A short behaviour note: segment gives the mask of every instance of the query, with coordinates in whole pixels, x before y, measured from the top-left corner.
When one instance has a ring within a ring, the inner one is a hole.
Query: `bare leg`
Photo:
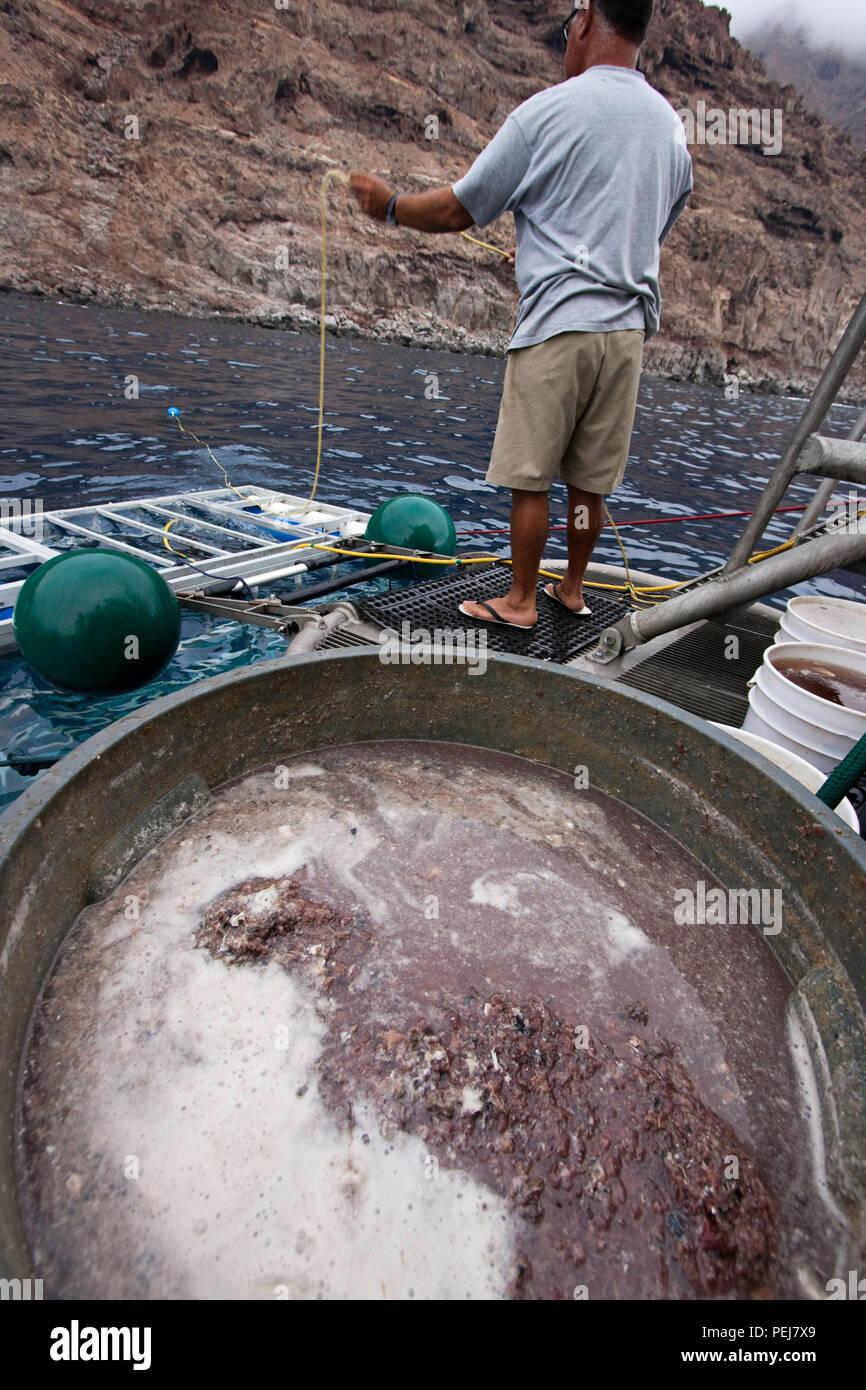
[[[539,567],[549,533],[549,493],[514,489],[512,493],[511,526],[512,570],[512,585],[508,593],[492,600],[493,607],[507,621],[529,626],[537,621],[536,597]],[[476,602],[467,602],[466,607],[472,617],[489,620],[491,615]]]
[[[584,605],[582,585],[587,567],[602,530],[604,519],[604,496],[597,494],[589,493],[568,485],[569,508],[567,540],[568,544],[568,566],[557,592],[562,602],[576,611],[580,611]]]

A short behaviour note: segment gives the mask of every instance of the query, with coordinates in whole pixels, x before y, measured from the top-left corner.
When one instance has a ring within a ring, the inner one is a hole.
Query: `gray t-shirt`
[[[456,196],[480,229],[510,210],[514,214],[517,234],[516,276],[521,298],[511,348],[525,347],[566,331],[609,331],[640,328],[651,338],[659,329],[661,302],[658,282],[660,246],[682,211],[694,182],[683,125],[673,108],[636,70],[599,64],[578,76],[534,95],[511,114],[465,176],[452,186]]]

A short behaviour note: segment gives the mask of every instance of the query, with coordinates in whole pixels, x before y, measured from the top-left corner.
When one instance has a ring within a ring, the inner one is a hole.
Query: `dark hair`
[[[592,0],[593,7],[599,14],[616,32],[620,37],[625,38],[639,46],[645,37],[653,12],[653,0]]]

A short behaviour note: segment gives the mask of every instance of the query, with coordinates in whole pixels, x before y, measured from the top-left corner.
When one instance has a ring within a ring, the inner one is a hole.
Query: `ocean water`
[[[44,510],[224,485],[207,452],[179,434],[166,415],[169,407],[181,409],[185,424],[211,446],[233,484],[253,483],[307,496],[315,468],[318,382],[318,336],[272,331],[228,320],[200,321],[7,295],[0,298],[0,500],[40,501]],[[502,359],[330,338],[326,356],[326,427],[318,499],[369,510],[399,492],[423,492],[445,505],[468,545],[507,555],[508,534],[469,535],[508,526],[509,493],[485,483],[505,366]],[[744,525],[744,518],[700,522],[689,519],[707,513],[747,510],[755,503],[804,406],[801,399],[750,395],[729,402],[722,390],[644,377],[626,479],[609,506],[616,522],[649,521],[622,531],[631,564],[666,577],[687,579],[723,561]],[[0,659],[0,747],[19,756],[60,753],[136,704],[227,667],[274,655],[273,641],[246,627],[230,643],[214,620],[194,618],[186,622],[183,648],[164,678],[130,697],[101,701],[56,695],[14,658]],[[862,597],[866,581],[839,572],[798,588],[843,597]],[[838,406],[832,412],[824,432],[844,436],[857,416],[855,408]],[[18,775],[0,766],[0,804],[22,789]],[[797,518],[792,514],[773,519],[767,543],[781,543]],[[617,564],[622,558],[614,535],[605,531],[596,557]],[[552,493],[551,523],[564,523],[565,491],[558,483]],[[803,481],[790,489],[789,504],[807,502],[814,485]],[[552,531],[549,554],[565,554],[563,532]]]
[[[207,453],[179,435],[166,416],[168,406],[181,408],[185,423],[212,447],[234,483],[254,483],[306,495],[312,483],[316,450],[318,336],[270,331],[227,320],[202,322],[160,314],[140,314],[9,296],[0,299],[0,494],[41,500],[45,509],[223,485]],[[423,491],[447,506],[460,532],[508,525],[508,493],[484,482],[506,364],[500,359],[332,338],[326,356],[326,436],[319,498],[369,510],[394,493]],[[629,559],[666,577],[686,578],[723,561],[745,523],[742,519],[693,524],[690,515],[749,509],[755,503],[803,408],[802,399],[743,394],[733,403],[719,389],[646,377],[641,389],[628,473],[610,508],[616,521],[651,518],[656,523],[627,531]],[[863,582],[835,574],[817,582],[814,589],[842,596],[863,593]],[[844,436],[858,414],[854,407],[838,406],[832,412],[825,432]],[[599,544],[598,558],[617,562],[620,550],[609,530]],[[552,522],[563,521],[565,490],[557,483],[552,493]],[[767,541],[782,541],[797,516],[774,520]],[[791,487],[790,504],[808,501],[814,486],[806,480]],[[138,378],[140,399],[127,400],[124,393],[128,377]],[[482,542],[507,554],[507,536]],[[550,550],[564,552],[563,540],[553,533]]]

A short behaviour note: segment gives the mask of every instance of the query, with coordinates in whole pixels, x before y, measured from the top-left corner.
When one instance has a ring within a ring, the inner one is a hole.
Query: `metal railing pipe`
[[[653,608],[634,613],[617,625],[617,630],[623,634],[626,646],[639,644],[696,621],[712,617],[731,608],[750,603],[783,589],[866,558],[866,529],[831,535],[824,535],[732,573],[724,574],[679,597],[673,597]]]
[[[726,574],[741,568],[748,560],[760,541],[772,514],[780,504],[794,475],[799,454],[810,435],[818,431],[866,340],[866,294],[864,294],[824,372],[793,434],[785,452],[769,481],[758,506],[732,550],[724,569]]]
[[[830,501],[837,486],[836,480],[828,479],[820,484],[815,493],[809,506],[795,527],[792,535],[797,536],[808,530],[819,520]],[[850,442],[857,442],[862,440],[866,431],[866,408],[865,406],[847,437]]]
[[[811,436],[801,452],[795,472],[802,474],[810,474],[839,481],[866,483],[866,444],[817,435]]]

